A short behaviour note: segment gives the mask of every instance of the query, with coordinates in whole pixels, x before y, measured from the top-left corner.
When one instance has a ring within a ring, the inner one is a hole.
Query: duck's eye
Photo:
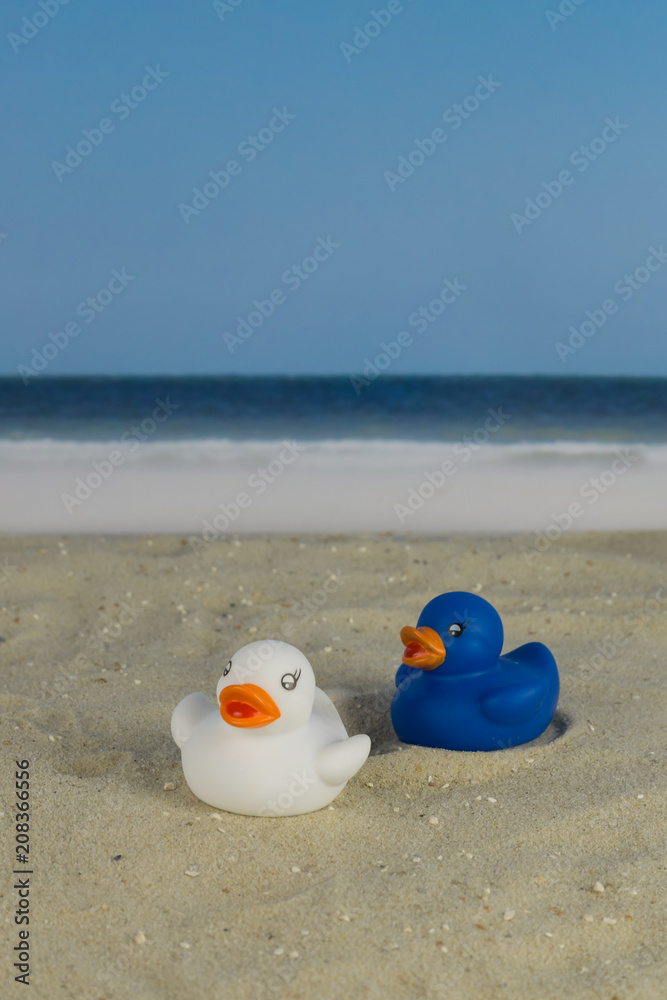
[[[296,686],[302,671],[300,670],[295,671],[297,672],[284,674],[281,679],[281,684],[285,690],[293,690]]]
[[[224,669],[223,672],[223,676],[227,676],[229,673],[232,667],[232,661],[230,660],[227,665]]]
[[[464,628],[460,623],[454,622],[449,627],[447,631],[448,635],[455,638],[459,637],[463,634]]]

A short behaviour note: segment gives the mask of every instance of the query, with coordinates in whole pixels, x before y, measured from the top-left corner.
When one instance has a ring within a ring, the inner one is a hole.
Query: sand
[[[364,998],[649,1000],[665,996],[665,648],[667,636],[667,534],[565,534],[543,554],[526,560],[521,536],[254,536],[211,542],[195,553],[183,537],[5,537],[0,540],[0,707],[3,747],[2,997],[25,995],[12,967],[20,928],[13,923],[19,889],[12,888],[14,760],[31,761],[30,996],[87,1000],[126,998]],[[171,710],[185,694],[201,690],[213,698],[221,668],[233,651],[254,638],[283,636],[286,622],[295,627],[290,639],[310,657],[320,685],[332,694],[351,732],[366,731],[373,737],[373,755],[331,807],[305,817],[257,819],[216,812],[189,793],[169,730]],[[536,744],[493,753],[459,753],[402,747],[393,739],[388,709],[401,648],[398,633],[438,591],[475,589],[494,603],[504,619],[507,650],[533,638],[549,643],[560,665],[562,692],[555,723]],[[334,574],[326,604],[310,612],[304,603]]]

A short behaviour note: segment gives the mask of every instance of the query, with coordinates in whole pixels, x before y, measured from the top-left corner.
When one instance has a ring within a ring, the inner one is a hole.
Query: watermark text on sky
[[[396,171],[388,170],[384,172],[384,177],[392,193],[409,178],[436,152],[437,148],[448,140],[449,136],[447,131],[440,127],[435,127],[424,139],[414,139],[413,147],[407,154],[399,156]],[[449,126],[451,131],[457,131],[463,124],[502,84],[493,79],[492,75],[478,76],[478,83],[473,92],[465,97],[462,102],[454,104],[442,114],[443,121]]]
[[[572,186],[577,178],[569,169],[562,169],[554,180],[541,182],[541,188],[533,198],[526,198],[523,213],[513,212],[509,218],[517,233],[521,234],[524,228],[533,224],[554,201],[561,197],[566,187]],[[585,172],[630,125],[622,123],[617,115],[614,119],[606,118],[600,135],[591,140],[587,145],[581,145],[570,154],[569,163],[578,169],[579,173]]]
[[[67,5],[71,0],[39,0],[38,8],[30,17],[26,16],[22,17],[20,33],[10,32],[7,37],[14,52],[18,53],[23,46],[28,44],[60,11],[61,7]]]
[[[578,328],[572,324],[569,328],[570,335],[567,342],[557,341],[554,346],[561,361],[565,364],[569,356],[574,354],[606,323],[608,318],[619,310],[618,301],[611,297],[604,300],[598,309],[586,310],[585,318]],[[653,273],[661,269],[667,261],[667,253],[662,243],[659,248],[651,247],[645,261],[631,273],[626,273],[614,283],[613,290],[619,296],[623,303],[628,302],[651,278]]]
[[[192,216],[198,216],[230,183],[232,178],[241,174],[243,166],[237,159],[230,159],[220,171],[209,171],[210,180],[205,183],[201,189],[197,187],[193,188],[192,204],[180,203],[178,209],[185,223],[189,226]],[[266,126],[262,128],[254,135],[248,135],[237,147],[237,154],[250,164],[272,142],[277,134],[282,131],[297,117],[284,106],[282,109],[274,108],[272,117]]]
[[[381,32],[390,25],[393,19],[404,11],[405,5],[399,0],[388,0],[386,7],[379,10],[374,9],[369,12],[369,20],[361,26],[356,24],[352,42],[341,42],[339,47],[346,62],[350,64],[355,55],[360,55]]]
[[[116,125],[110,117],[104,117],[99,121],[98,126],[91,129],[82,129],[83,138],[77,141],[76,146],[68,145],[65,149],[64,163],[56,160],[51,162],[51,167],[60,184],[66,175],[71,174],[97,147],[101,146],[107,136],[116,130]],[[157,67],[145,66],[146,72],[140,84],[133,87],[129,94],[124,92],[110,104],[110,111],[121,121],[126,120],[130,115],[146,98],[149,92],[156,89],[170,74]]]

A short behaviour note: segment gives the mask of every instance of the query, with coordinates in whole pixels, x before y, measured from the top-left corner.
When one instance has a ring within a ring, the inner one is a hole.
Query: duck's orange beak
[[[224,721],[231,725],[242,728],[257,728],[265,726],[280,718],[280,710],[268,693],[258,686],[253,684],[231,685],[222,690],[219,697],[221,715]]]
[[[405,646],[402,662],[408,666],[420,668],[426,670],[432,670],[444,663],[446,652],[442,638],[435,630],[424,626],[417,628],[406,626],[401,630],[400,637]]]

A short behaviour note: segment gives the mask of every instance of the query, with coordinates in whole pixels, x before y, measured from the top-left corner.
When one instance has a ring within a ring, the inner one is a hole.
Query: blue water
[[[0,439],[20,440],[53,439],[77,441],[115,440],[130,427],[149,417],[158,398],[177,406],[172,416],[160,426],[160,440],[219,438],[239,440],[293,437],[306,440],[361,439],[455,441],[483,421],[487,410],[500,408],[511,416],[494,437],[494,443],[533,441],[667,442],[667,379],[653,378],[518,377],[513,376],[385,377],[356,392],[348,377],[231,377],[41,378],[25,386],[21,379],[0,378]]]

